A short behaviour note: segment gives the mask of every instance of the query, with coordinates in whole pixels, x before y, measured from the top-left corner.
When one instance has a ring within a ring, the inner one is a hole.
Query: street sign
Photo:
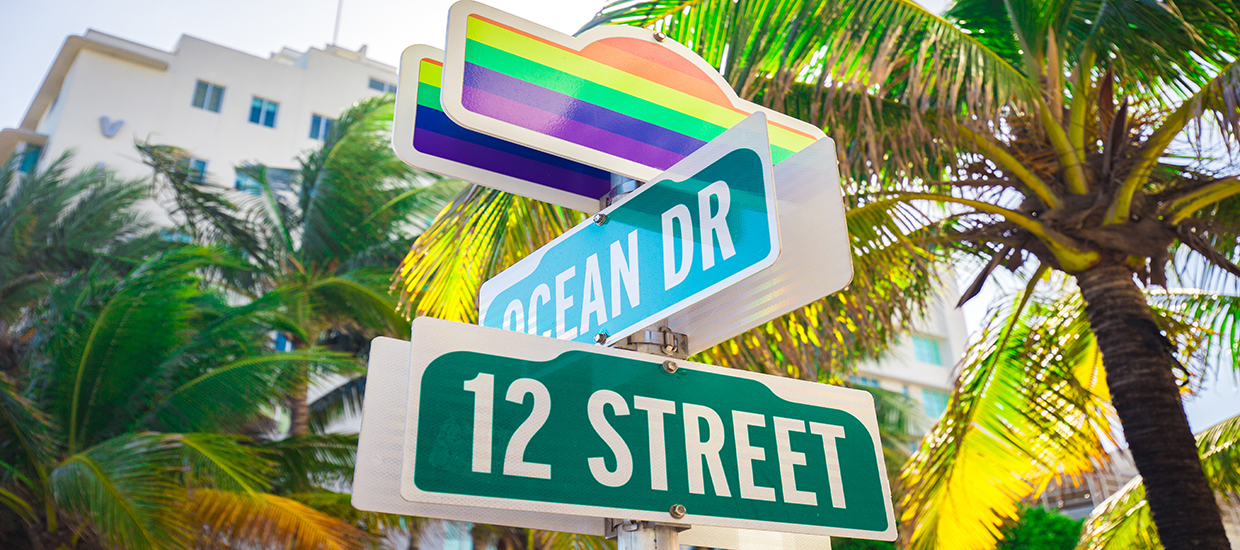
[[[768,114],[772,158],[776,164],[825,136],[813,125],[740,99],[714,67],[687,48],[649,30],[621,25],[595,27],[574,38],[477,2],[463,0],[451,6],[441,100],[446,114],[463,127],[647,182],[755,111]]]
[[[583,222],[488,281],[481,287],[479,325],[575,341],[614,343],[773,264],[780,253],[780,248],[765,115],[757,112],[599,214],[606,217]]]
[[[635,353],[422,317],[414,320],[400,496],[412,502],[597,517],[892,540],[896,532],[872,396],[868,392]]]
[[[460,127],[443,113],[440,103],[440,88],[443,52],[430,46],[416,45],[408,48],[402,53],[393,129],[393,147],[398,157],[411,166],[488,187],[587,212],[596,212],[599,207],[599,199],[611,190],[611,175],[602,170]]]
[[[683,352],[691,355],[707,349],[840,290],[848,284],[853,274],[850,248],[839,180],[834,141],[824,138],[774,167],[774,183],[780,235],[780,255],[773,265],[669,317],[667,323],[669,330],[689,336]]]
[[[411,342],[381,337],[373,340],[370,347],[362,427],[359,435],[358,458],[352,488],[352,505],[361,510],[417,517],[424,517],[600,536],[604,535],[605,522],[602,518],[531,511],[449,505],[406,501],[400,495],[400,484],[411,356]],[[740,550],[822,550],[830,547],[829,536],[787,533],[700,525],[696,525],[680,534],[680,543],[691,546]]]

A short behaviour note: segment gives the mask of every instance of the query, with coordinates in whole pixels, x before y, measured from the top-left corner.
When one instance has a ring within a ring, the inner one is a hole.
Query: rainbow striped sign
[[[393,131],[393,146],[399,158],[412,166],[454,178],[582,211],[593,212],[599,209],[599,198],[608,193],[611,187],[610,174],[603,170],[460,127],[445,114],[440,104],[440,83],[443,70],[443,52],[430,46],[416,45],[406,49],[402,55]]]
[[[654,177],[753,113],[762,110],[768,117],[773,162],[778,163],[826,136],[821,130],[807,123],[738,98],[716,70],[689,49],[669,39],[657,40],[649,30],[626,26],[605,26],[592,29],[575,38],[479,3],[465,0],[455,3],[450,12],[441,101],[447,116],[467,128],[643,181]]]

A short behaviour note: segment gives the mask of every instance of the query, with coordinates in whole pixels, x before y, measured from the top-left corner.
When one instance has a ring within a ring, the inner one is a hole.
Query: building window
[[[946,409],[949,398],[949,394],[939,391],[927,389],[923,389],[922,394],[925,413],[928,418],[937,419],[942,416]]]
[[[43,146],[27,143],[20,153],[20,160],[18,164],[18,171],[24,173],[31,173],[36,169],[43,150]]]
[[[918,361],[942,366],[943,362],[940,350],[940,345],[938,340],[933,338],[919,335],[915,335],[912,337],[915,359]]]
[[[194,107],[218,113],[220,112],[224,91],[223,87],[201,81],[197,82],[192,104]]]
[[[234,187],[235,190],[254,195],[260,195],[262,192],[263,186],[258,180],[248,175],[238,171],[235,182]]]
[[[326,141],[335,120],[315,114],[312,117],[309,138],[322,141]]]
[[[196,183],[202,183],[206,180],[207,168],[208,164],[206,160],[194,158],[189,158],[187,162],[188,173],[187,180]]]
[[[373,90],[386,93],[395,93],[397,89],[396,85],[371,78],[369,80],[368,87]]]
[[[275,126],[278,107],[278,103],[257,97],[253,97],[249,120],[250,122],[272,128]]]
[[[869,387],[874,388],[879,388],[880,384],[878,380],[870,378],[864,377],[853,376],[851,379],[853,383],[859,386]]]

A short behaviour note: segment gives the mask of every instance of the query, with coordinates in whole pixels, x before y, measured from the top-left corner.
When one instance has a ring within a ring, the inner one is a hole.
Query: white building
[[[857,366],[854,383],[904,394],[921,404],[924,423],[917,428],[919,432],[926,432],[944,412],[954,384],[958,364],[968,344],[968,332],[961,309],[954,307],[959,295],[953,276],[942,277],[941,292],[929,307],[924,319],[915,322],[911,333],[898,341],[877,361]]]
[[[364,46],[356,52],[334,47],[297,52],[286,48],[265,59],[185,35],[171,52],[148,47],[89,29],[83,36],[68,36],[18,128],[0,131],[0,159],[6,159],[13,151],[25,152],[29,161],[53,159],[69,148],[76,150],[74,169],[103,163],[126,177],[148,177],[151,172],[135,150],[135,140],[180,147],[194,155],[193,169],[204,170],[209,180],[225,185],[237,183],[234,167],[247,161],[279,168],[294,167],[296,156],[315,147],[323,139],[332,120],[350,105],[369,95],[395,91],[396,68],[366,58]]]

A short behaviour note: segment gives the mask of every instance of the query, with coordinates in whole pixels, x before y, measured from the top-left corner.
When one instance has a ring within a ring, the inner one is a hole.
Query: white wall
[[[158,56],[169,64],[166,71],[145,67],[85,48],[79,53],[61,89],[59,98],[39,123],[38,132],[49,136],[45,158],[53,158],[68,148],[76,149],[75,167],[86,167],[102,162],[129,177],[144,177],[150,174],[133,147],[136,139],[186,148],[194,157],[207,160],[209,179],[230,188],[235,181],[234,165],[248,161],[278,167],[294,167],[296,157],[320,144],[309,136],[312,113],[334,118],[356,101],[379,92],[367,88],[370,77],[395,84],[396,69],[365,59],[352,52],[331,53],[313,48],[299,58],[263,59],[184,35],[173,53],[159,52],[90,30],[85,38],[148,55]],[[216,113],[191,106],[197,81],[201,80],[225,87],[221,112]],[[257,96],[280,103],[274,129],[248,122],[252,97]],[[115,137],[106,139],[100,129],[100,116],[125,122]],[[341,57],[352,53],[358,60]]]

